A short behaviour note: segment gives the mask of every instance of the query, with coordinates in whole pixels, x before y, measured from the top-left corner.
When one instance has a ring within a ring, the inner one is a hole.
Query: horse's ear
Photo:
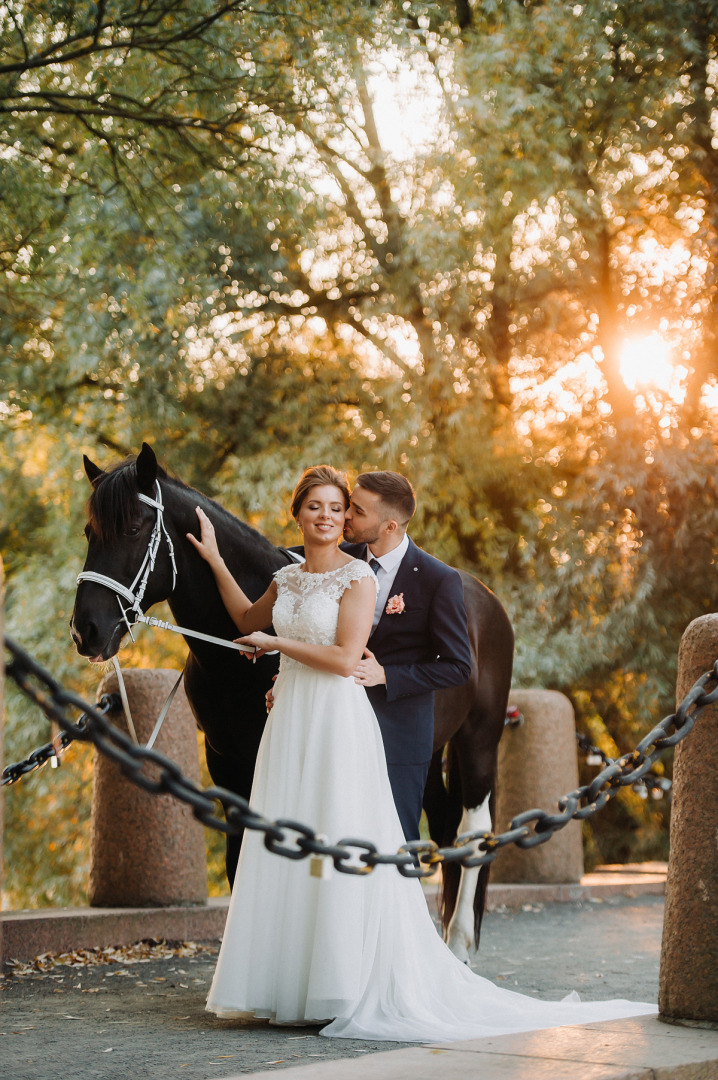
[[[139,490],[145,494],[150,495],[154,493],[154,488],[157,477],[157,472],[158,468],[157,461],[154,451],[147,443],[143,442],[141,450],[136,460],[136,467]]]
[[[94,488],[101,478],[105,475],[104,471],[87,457],[87,455],[83,455],[83,463],[86,475]]]

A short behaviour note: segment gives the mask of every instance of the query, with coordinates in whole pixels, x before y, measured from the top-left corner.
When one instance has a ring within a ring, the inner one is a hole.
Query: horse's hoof
[[[469,965],[469,959],[468,950],[464,942],[460,941],[456,941],[448,940],[447,944],[450,950],[459,961],[465,964]]]

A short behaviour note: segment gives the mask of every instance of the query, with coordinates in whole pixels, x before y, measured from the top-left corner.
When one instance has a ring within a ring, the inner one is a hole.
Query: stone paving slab
[[[662,1072],[667,1076],[674,1076],[673,1070],[691,1068],[698,1076],[710,1065],[713,1077],[718,1076],[718,1031],[662,1023],[657,1017],[642,1016],[633,1018],[499,1037],[479,1039],[455,1044],[463,1050],[479,1053],[482,1058],[495,1055],[529,1059],[533,1063],[539,1060],[608,1064],[622,1068],[649,1068],[656,1080]]]
[[[643,1016],[630,1019],[604,1022],[379,1053],[361,1061],[349,1060],[292,1067],[284,1070],[283,1080],[404,1080],[436,1080],[437,1073],[445,1080],[548,1080],[715,1080],[718,1076],[718,1031],[706,1030],[662,1024],[657,1018]],[[267,1074],[244,1074],[243,1080]],[[236,1074],[229,1074],[225,1080],[236,1080]]]
[[[217,1080],[231,1075],[282,1072],[298,1066],[328,1064],[334,1076],[343,1060],[362,1064],[362,1080],[382,1080],[372,1075],[374,1058],[391,1058],[392,1052],[408,1052],[423,1059],[431,1050],[414,1045],[322,1038],[315,1028],[274,1027],[262,1022],[222,1021],[203,1010],[216,958],[216,941],[193,956],[79,967],[62,964],[23,975],[8,965],[0,981],[0,1074],[19,1080],[125,1080],[129,1077],[148,1077],[152,1080]],[[558,1000],[573,988],[587,1001],[619,997],[648,1002],[657,1000],[663,898],[649,895],[634,899],[618,898],[566,904],[526,905],[521,909],[489,912],[486,919],[480,952],[472,957],[473,968],[496,983],[545,1000]],[[564,1067],[571,1066],[571,1080],[613,1080],[610,1064],[559,1062],[536,1059],[532,1080],[568,1080]],[[442,1077],[445,1054],[465,1053],[454,1045],[450,1050],[434,1047],[432,1080]],[[486,1080],[474,1067],[465,1080]],[[509,1054],[496,1068],[509,1068]]]
[[[588,1064],[578,1072],[576,1062],[556,1062],[549,1060],[494,1056],[490,1061],[485,1055],[457,1050],[417,1048],[376,1054],[363,1061],[349,1060],[290,1068],[283,1071],[281,1080],[383,1080],[478,1080],[589,1080],[634,1080],[655,1080],[648,1069],[626,1070],[618,1074],[613,1066]],[[243,1074],[243,1080],[250,1080],[262,1076],[266,1079],[266,1073]],[[233,1075],[223,1080],[236,1080]]]
[[[488,887],[487,910],[496,910],[502,908],[517,909],[526,904],[565,903],[622,896],[631,898],[646,895],[664,896],[665,890],[666,874],[634,874],[629,872],[597,873],[582,876],[581,882],[562,884],[499,884]]]

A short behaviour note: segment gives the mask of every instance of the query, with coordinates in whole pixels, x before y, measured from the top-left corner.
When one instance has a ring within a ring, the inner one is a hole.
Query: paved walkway
[[[267,1025],[220,1021],[203,1010],[217,950],[214,943],[208,951],[185,957],[101,966],[63,967],[24,975],[5,974],[1,982],[0,1059],[14,1080],[115,1080],[138,1075],[154,1080],[213,1080],[232,1076],[280,1071],[299,1065],[326,1065],[316,1076],[341,1078],[354,1060],[365,1080],[412,1076],[412,1080],[423,1080],[422,1062],[430,1062],[434,1080],[440,1055],[442,1078],[478,1075],[477,1049],[444,1049],[321,1038],[313,1028],[272,1028]],[[499,909],[487,914],[481,949],[473,967],[501,985],[546,999],[558,998],[574,987],[587,999],[618,997],[656,1001],[663,904],[661,896],[644,895],[636,898],[613,898],[564,903],[526,904],[522,910]],[[574,1061],[571,1080],[607,1080],[615,1074],[578,1070]],[[509,1055],[494,1047],[491,1054],[502,1057],[501,1074],[481,1073],[482,1078],[526,1076],[506,1071]],[[540,1071],[536,1065],[533,1080],[562,1080],[564,1073]],[[633,1072],[631,1080],[656,1080],[652,1074]],[[718,1065],[714,1073],[705,1073],[700,1080],[718,1077]],[[313,1069],[296,1080],[313,1080]],[[678,1030],[656,1024],[662,1032]],[[401,1058],[386,1052],[399,1050]]]
[[[640,1018],[584,1025],[442,1045],[420,1047],[373,1055],[366,1063],[352,1060],[289,1068],[284,1072],[284,1080],[407,1080],[436,1080],[438,1074],[444,1080],[560,1080],[715,1080],[718,1075],[718,1032],[666,1025],[653,1018]],[[267,1074],[255,1073],[245,1080]]]
[[[664,895],[668,865],[663,862],[646,862],[634,864],[610,864],[599,866],[592,873],[584,874],[579,883],[565,884],[505,884],[490,882],[488,890],[488,909],[500,907],[520,907],[527,902],[540,903],[602,899],[617,896]]]

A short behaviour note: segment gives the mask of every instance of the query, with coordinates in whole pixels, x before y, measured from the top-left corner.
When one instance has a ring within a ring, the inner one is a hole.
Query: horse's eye
[[[141,526],[141,522],[134,522],[129,526],[125,532],[125,535],[130,536],[136,536],[140,532]]]

